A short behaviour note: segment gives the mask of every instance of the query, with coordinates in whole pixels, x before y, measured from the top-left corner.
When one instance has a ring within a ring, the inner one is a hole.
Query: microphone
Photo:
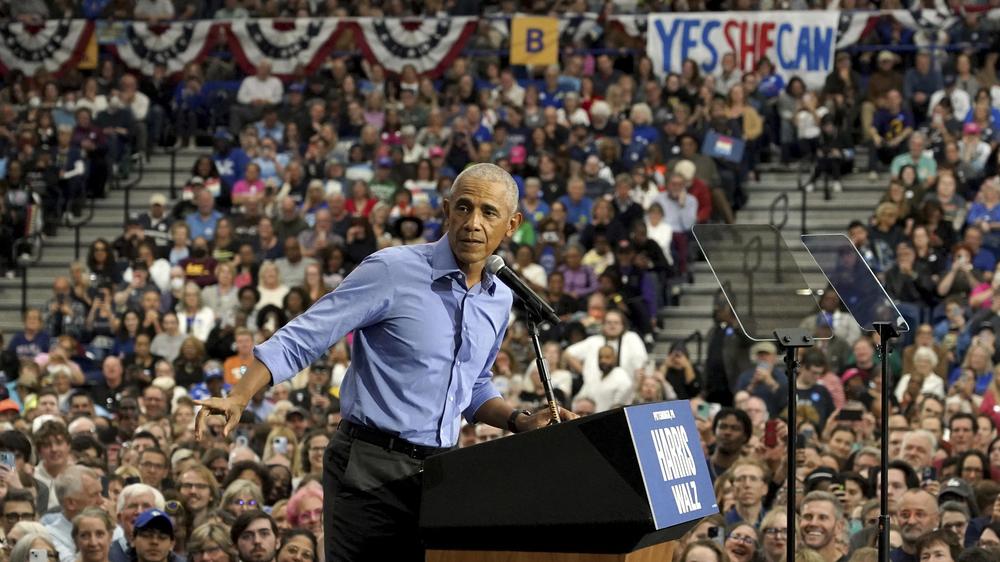
[[[486,261],[486,271],[496,276],[516,294],[525,305],[528,310],[541,320],[554,324],[560,324],[560,320],[550,305],[521,280],[517,274],[507,267],[503,259],[496,255],[490,255]]]

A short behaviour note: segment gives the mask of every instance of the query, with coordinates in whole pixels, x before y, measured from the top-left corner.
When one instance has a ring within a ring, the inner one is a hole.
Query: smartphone
[[[803,429],[799,434],[799,442],[804,444],[806,442],[811,440],[814,435],[814,431],[811,429]]]
[[[775,419],[771,419],[766,422],[765,426],[763,443],[766,448],[775,448],[778,444],[778,440],[777,429],[779,420]]]
[[[273,439],[272,446],[273,451],[278,454],[286,455],[288,451],[288,438],[283,436],[278,436]]]
[[[851,409],[844,409],[839,412],[837,419],[840,421],[861,421],[863,413],[861,410]]]
[[[48,551],[45,549],[31,549],[29,552],[29,562],[48,562]]]
[[[101,476],[101,480],[102,490],[101,495],[104,499],[109,497],[109,480],[107,476]]]
[[[766,372],[770,372],[772,369],[771,363],[764,361],[758,361],[756,364],[756,369]]]
[[[921,477],[922,483],[924,483],[936,480],[936,469],[932,466],[928,466],[923,469]]]
[[[698,405],[698,417],[705,419],[709,419],[710,406],[707,402],[703,402]]]
[[[8,451],[0,452],[0,465],[3,465],[12,470],[15,466],[16,460],[15,453]]]
[[[717,526],[712,526],[707,531],[707,535],[710,540],[714,541],[721,546],[724,547],[725,539],[724,534],[721,529]]]

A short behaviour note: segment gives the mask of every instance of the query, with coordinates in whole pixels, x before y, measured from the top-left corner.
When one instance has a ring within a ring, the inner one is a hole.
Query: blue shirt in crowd
[[[246,166],[250,163],[250,157],[241,149],[235,148],[228,151],[224,154],[216,153],[212,157],[220,177],[221,182],[227,187],[231,189],[238,180],[244,178]]]
[[[582,227],[589,223],[589,219],[591,212],[593,201],[587,196],[582,197],[579,201],[575,202],[571,199],[569,195],[563,195],[559,200],[566,208],[567,213],[566,222],[575,226]]]
[[[436,243],[388,248],[368,256],[339,286],[254,349],[255,356],[269,368],[274,385],[287,380],[307,366],[353,329],[352,361],[339,392],[343,419],[400,435],[405,440],[425,446],[452,447],[458,442],[461,415],[471,422],[478,409],[488,400],[501,396],[492,383],[490,370],[506,331],[512,300],[511,290],[485,272],[480,283],[468,289],[445,235]]]
[[[193,240],[199,237],[203,237],[208,241],[214,240],[215,230],[218,222],[223,216],[219,211],[213,210],[208,217],[204,217],[198,212],[191,213],[186,218],[186,222],[190,230],[190,239]]]

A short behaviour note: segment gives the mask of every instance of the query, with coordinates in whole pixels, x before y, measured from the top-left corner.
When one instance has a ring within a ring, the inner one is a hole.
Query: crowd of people
[[[80,213],[87,197],[104,197],[111,177],[129,177],[131,164],[171,144],[199,154],[176,201],[156,192],[115,240],[93,239],[83,259],[54,281],[52,298],[25,311],[22,330],[5,336],[0,364],[0,512],[6,558],[22,562],[34,548],[61,562],[203,560],[301,561],[323,558],[323,490],[318,481],[324,450],[340,421],[338,392],[352,357],[350,336],[296,378],[256,395],[233,435],[223,436],[221,419],[208,418],[208,440],[194,439],[195,399],[224,396],[253,360],[253,348],[338,285],[366,256],[386,247],[436,241],[443,233],[441,205],[455,176],[471,162],[496,162],[517,181],[524,224],[500,249],[507,261],[564,321],[542,329],[543,348],[558,401],[580,415],[665,399],[690,399],[716,488],[721,514],[704,520],[681,540],[677,562],[779,562],[786,545],[785,435],[794,430],[799,438],[795,535],[803,561],[874,561],[880,439],[889,438],[893,560],[986,561],[1000,557],[1000,378],[996,377],[1000,274],[1000,84],[996,49],[978,49],[971,37],[992,25],[973,12],[947,33],[953,50],[841,53],[821,88],[781,76],[765,57],[749,72],[725,54],[718,74],[704,75],[695,61],[661,80],[646,56],[563,54],[560,65],[528,70],[488,58],[457,58],[441,78],[420,76],[411,66],[396,76],[358,58],[333,58],[314,74],[280,80],[262,60],[229,99],[207,96],[208,85],[239,71],[215,54],[172,78],[162,66],[141,77],[107,57],[92,75],[7,74],[0,92],[0,146],[6,163],[0,182],[0,270],[15,275],[13,242],[39,227],[49,236]],[[823,185],[840,192],[842,176],[859,171],[888,187],[873,213],[845,226],[849,237],[885,285],[912,328],[885,359],[828,290],[820,301],[823,316],[800,319],[803,327],[834,338],[802,353],[798,378],[789,382],[774,345],[744,339],[726,300],[717,298],[703,361],[679,342],[662,358],[652,353],[661,308],[676,303],[698,257],[689,235],[698,222],[735,223],[762,162],[810,161],[817,172],[805,190]],[[526,327],[517,309],[493,366],[494,383],[512,405],[534,411],[546,404]],[[140,1],[150,19],[180,17],[207,2]],[[713,153],[704,140],[711,133],[730,136],[747,148],[737,162]],[[461,447],[503,437],[503,431],[480,424],[462,428]],[[875,28],[876,41],[905,46],[914,39],[887,20]],[[209,16],[267,15],[245,2],[225,0]],[[890,412],[880,410],[881,360],[894,372]],[[338,2],[261,3],[259,10],[286,9],[341,9]],[[785,426],[788,384],[797,386],[798,427]],[[18,2],[19,17],[46,17],[44,2]],[[889,416],[890,435],[877,432],[882,415]]]

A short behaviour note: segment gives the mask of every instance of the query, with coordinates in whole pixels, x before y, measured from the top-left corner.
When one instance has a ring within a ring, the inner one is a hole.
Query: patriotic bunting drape
[[[216,39],[222,33],[234,58],[244,71],[252,72],[260,60],[269,60],[276,75],[290,75],[301,69],[308,73],[316,70],[335,48],[341,33],[350,30],[354,40],[344,48],[359,51],[370,63],[378,63],[391,73],[400,73],[406,65],[412,65],[419,74],[437,76],[466,48],[481,23],[506,38],[508,22],[503,18],[445,17],[414,19],[377,18],[350,18],[250,19],[228,22],[204,21],[166,23],[153,25],[141,22],[123,22],[117,26],[120,30],[112,42],[101,38],[102,46],[133,70],[150,75],[155,64],[164,64],[170,73],[180,72],[188,63],[202,61],[218,45]],[[94,36],[95,23],[84,20],[50,20],[41,25],[27,25],[17,22],[0,23],[0,72],[6,73],[16,69],[31,75],[41,69],[58,74],[76,65]],[[835,47],[842,48],[855,44],[873,29],[879,18],[891,17],[927,41],[961,21],[941,0],[934,7],[870,12],[839,12]],[[613,28],[633,38],[643,38],[649,31],[649,18],[658,15],[602,15],[591,13],[563,15],[559,22],[560,43],[567,46],[584,46]],[[986,17],[999,16],[991,11]]]
[[[248,19],[233,21],[230,25],[229,43],[235,59],[245,71],[252,72],[258,61],[268,59],[272,64],[272,72],[278,75],[291,75],[301,66],[307,73],[316,70],[331,51],[341,31],[340,20],[329,18],[299,18],[292,20]]]
[[[212,20],[180,23],[151,25],[144,22],[135,22],[125,27],[124,36],[119,43],[111,46],[124,65],[148,75],[152,75],[154,66],[158,64],[165,65],[169,74],[182,71],[187,64],[203,59],[209,46],[210,33],[216,25]]]
[[[49,20],[41,25],[28,25],[20,22],[8,23],[0,27],[0,70],[5,74],[13,70],[19,70],[30,76],[41,70],[57,74],[76,65],[90,41],[94,31],[94,23],[84,20]]]
[[[416,20],[404,19],[360,18],[352,21],[358,30],[358,45],[368,62],[380,64],[392,73],[399,73],[408,65],[412,65],[419,74],[437,75],[444,71],[461,52],[470,38],[475,32],[478,21],[475,17],[451,17],[447,18],[428,18]]]

